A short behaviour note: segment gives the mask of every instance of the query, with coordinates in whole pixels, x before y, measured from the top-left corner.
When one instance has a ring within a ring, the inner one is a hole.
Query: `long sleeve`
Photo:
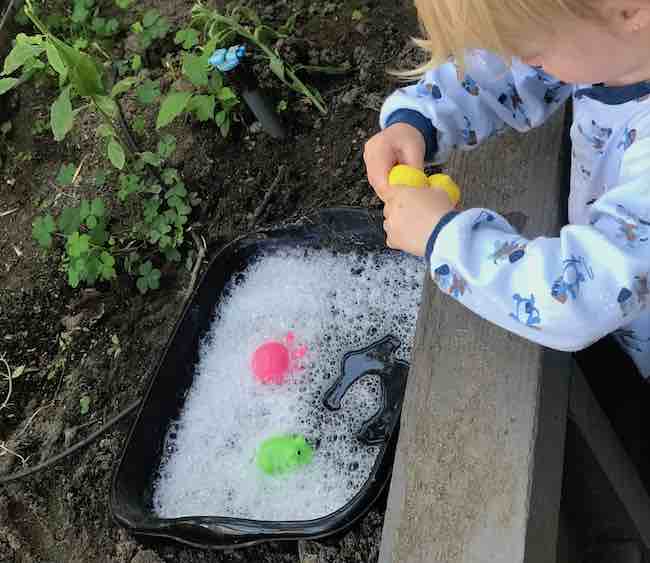
[[[380,125],[384,128],[398,122],[406,122],[418,128],[424,136],[427,143],[426,161],[438,163],[445,162],[453,149],[470,150],[478,146],[481,142],[509,126],[522,132],[542,124],[571,94],[573,86],[557,81],[542,71],[526,65],[515,59],[509,69],[497,56],[485,51],[473,51],[467,55],[465,79],[459,81],[456,64],[449,62],[429,72],[416,84],[399,89],[384,102],[380,117]]]
[[[557,238],[524,239],[502,216],[486,209],[472,209],[447,217],[444,224],[435,231],[429,243],[428,252],[432,276],[440,288],[486,319],[516,334],[551,348],[567,351],[582,349],[604,336],[647,315],[650,263],[650,116],[633,125],[636,138],[632,145],[618,145],[618,150],[625,150],[616,183],[592,205],[589,224],[564,226]]]

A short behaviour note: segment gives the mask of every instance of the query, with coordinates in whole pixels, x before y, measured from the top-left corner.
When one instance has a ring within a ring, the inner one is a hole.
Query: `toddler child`
[[[428,38],[419,42],[433,57],[417,84],[400,89],[388,98],[381,111],[381,132],[368,141],[364,154],[370,183],[385,204],[387,245],[426,257],[436,285],[482,317],[520,336],[557,350],[578,351],[611,333],[632,359],[643,377],[650,377],[650,310],[648,306],[650,257],[650,0],[415,0]],[[388,173],[395,164],[407,164],[422,169],[425,163],[444,163],[453,149],[470,150],[509,126],[523,133],[541,124],[572,96],[573,103],[571,195],[569,201],[569,223],[556,238],[540,237],[528,240],[494,210],[485,209],[455,211],[444,191],[388,186]]]
[[[650,378],[650,119],[650,0],[415,0],[427,37],[418,43],[431,54],[429,63],[407,75],[420,78],[418,83],[398,90],[386,100],[381,112],[381,132],[368,141],[364,154],[369,181],[383,202],[388,246],[426,257],[434,281],[444,291],[482,317],[525,338],[554,349],[574,352],[598,343],[576,356],[597,396],[609,399],[602,404],[650,489],[650,453],[641,426],[648,413],[648,386],[639,375]],[[404,164],[422,169],[426,163],[444,163],[453,149],[470,150],[509,127],[524,132],[543,124],[569,97],[573,99],[571,190],[569,201],[569,222],[556,237],[525,238],[502,216],[490,209],[455,210],[444,191],[388,186],[388,175],[394,164]],[[620,345],[607,347],[612,339]]]

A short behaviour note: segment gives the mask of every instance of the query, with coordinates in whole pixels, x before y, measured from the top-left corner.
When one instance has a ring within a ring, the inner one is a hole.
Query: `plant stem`
[[[119,100],[115,99],[116,104],[118,109],[118,121],[122,130],[124,133],[132,153],[136,153],[140,152],[138,145],[133,137],[127,121],[124,115],[123,109],[121,104]]]
[[[109,61],[111,61],[111,58],[96,41],[92,43],[92,47],[94,48],[101,54]]]
[[[92,102],[98,112],[102,117],[106,124],[110,127],[113,132],[113,136],[118,142],[122,148],[123,151],[127,152],[129,156],[133,157],[135,153],[128,144],[124,142],[119,132],[115,126],[112,117],[104,112],[100,105],[96,103],[93,98]]]
[[[50,36],[50,32],[49,31],[36,16],[33,10],[33,6],[32,5],[31,0],[25,0],[26,6],[25,13],[35,26],[43,35]]]
[[[216,22],[220,22],[225,24],[235,31],[239,35],[246,39],[257,46],[262,50],[269,60],[277,59],[278,55],[269,47],[260,41],[243,26],[234,21],[232,18],[214,12],[209,16]],[[297,76],[293,70],[288,64],[284,63],[284,70],[287,75],[293,82],[291,83],[285,78],[278,76],[283,83],[290,88],[306,96],[318,109],[323,115],[327,115],[327,110],[323,104],[317,99],[311,91]]]
[[[144,247],[144,243],[142,243],[142,244],[131,247],[124,247],[126,248],[116,250],[111,253],[114,256],[125,254],[139,250]]]

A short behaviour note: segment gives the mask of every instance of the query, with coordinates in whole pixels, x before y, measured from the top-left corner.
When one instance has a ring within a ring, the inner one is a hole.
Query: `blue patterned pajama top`
[[[483,50],[468,53],[465,77],[459,80],[456,65],[451,61],[427,73],[418,83],[398,90],[385,101],[381,114],[382,129],[396,123],[407,123],[421,130],[426,142],[428,163],[444,163],[453,150],[472,150],[484,140],[509,128],[524,132],[540,125],[570,97],[574,99],[574,121],[571,129],[572,159],[569,222],[556,237],[525,238],[503,217],[490,209],[470,209],[446,215],[433,232],[426,250],[432,276],[439,288],[484,318],[520,336],[553,349],[575,352],[611,333],[632,358],[645,378],[650,377],[650,310],[648,306],[650,265],[650,82],[617,87],[600,84],[568,85],[516,59],[510,67],[496,56]]]

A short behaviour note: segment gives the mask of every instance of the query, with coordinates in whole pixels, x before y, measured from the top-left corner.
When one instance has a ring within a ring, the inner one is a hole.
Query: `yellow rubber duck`
[[[411,187],[429,187],[435,189],[442,189],[447,193],[454,206],[459,203],[461,194],[459,186],[447,175],[443,174],[435,174],[428,177],[422,170],[406,165],[397,165],[391,169],[389,176],[389,185],[399,185]]]

